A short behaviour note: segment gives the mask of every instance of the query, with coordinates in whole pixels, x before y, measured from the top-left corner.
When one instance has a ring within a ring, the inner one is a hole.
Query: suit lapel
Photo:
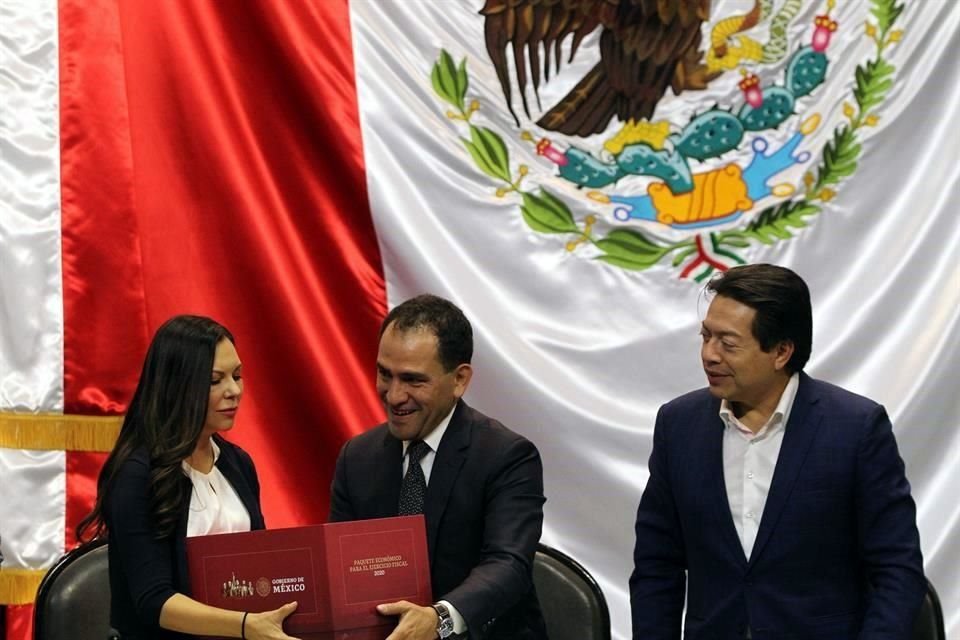
[[[432,562],[439,525],[441,521],[457,477],[466,457],[472,433],[472,421],[467,417],[471,410],[464,402],[460,401],[457,406],[436,453],[427,490],[425,509],[428,543]]]
[[[750,565],[754,564],[768,541],[788,500],[798,476],[819,428],[822,416],[815,406],[818,400],[813,388],[813,381],[805,374],[801,373],[799,386],[785,431],[781,447],[757,536],[750,559]]]
[[[746,565],[747,559],[743,551],[743,547],[736,530],[729,504],[723,467],[723,448],[724,426],[722,420],[719,416],[720,401],[716,400],[710,403],[709,415],[705,416],[708,426],[707,449],[705,459],[707,460],[705,486],[710,494],[709,501],[715,508],[715,517],[725,541],[731,552],[741,565]]]
[[[379,513],[377,517],[388,517],[397,516],[399,512],[399,504],[400,490],[403,473],[403,446],[401,441],[390,434],[388,429],[384,433],[381,463],[378,467],[378,478],[371,486],[383,488],[383,492],[379,494]]]

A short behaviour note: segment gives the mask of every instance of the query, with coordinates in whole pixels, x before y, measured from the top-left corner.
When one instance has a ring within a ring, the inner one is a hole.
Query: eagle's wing
[[[569,94],[542,117],[538,124],[545,128],[573,135],[589,135],[603,130],[615,114],[624,121],[649,117],[676,73],[681,60],[699,47],[701,23],[709,18],[710,0],[487,0],[481,12],[486,18],[485,31],[487,49],[496,69],[507,104],[513,114],[506,50],[512,44],[517,81],[525,112],[530,116],[525,92],[528,60],[535,94],[539,86],[541,63],[539,55],[541,44],[544,52],[543,71],[549,80],[551,47],[555,49],[556,64],[559,69],[561,42],[572,33],[571,60],[584,37],[598,27],[603,29],[600,40],[601,62],[583,78]]]
[[[507,57],[508,46],[512,46],[518,88],[526,115],[530,115],[526,94],[528,61],[535,94],[539,103],[538,90],[541,78],[541,68],[546,81],[550,78],[551,52],[555,60],[555,70],[559,72],[563,40],[572,34],[573,38],[569,59],[572,60],[582,40],[598,26],[614,20],[619,0],[487,0],[479,13],[485,17],[485,38],[488,54],[495,68],[508,108],[516,120],[512,105],[512,92]],[[542,62],[540,56],[541,47],[543,51]]]
[[[676,74],[678,65],[689,55],[699,56],[702,23],[709,19],[710,0],[622,0],[615,25],[607,25],[600,42],[602,66],[606,80],[616,97],[615,113],[623,121],[651,117],[658,102]]]

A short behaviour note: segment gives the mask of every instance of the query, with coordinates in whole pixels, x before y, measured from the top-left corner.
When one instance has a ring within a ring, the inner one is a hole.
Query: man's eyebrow
[[[425,381],[430,379],[429,375],[421,371],[395,371],[390,369],[379,362],[376,364],[378,372],[410,381]]]
[[[742,337],[741,333],[731,330],[714,330],[707,327],[705,323],[701,323],[701,329],[709,332],[720,337]]]

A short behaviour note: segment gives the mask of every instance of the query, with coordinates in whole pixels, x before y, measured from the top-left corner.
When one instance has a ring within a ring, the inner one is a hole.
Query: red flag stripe
[[[265,3],[240,13],[218,3],[80,3],[61,1],[61,92],[64,205],[65,374],[68,412],[109,413],[122,410],[130,396],[149,334],[171,314],[187,312],[209,314],[235,332],[247,382],[247,394],[232,438],[252,452],[261,474],[265,511],[272,526],[322,522],[326,517],[329,480],[339,445],[348,436],[381,419],[381,410],[371,387],[377,328],[386,306],[378,246],[367,203],[352,60],[347,3]]]
[[[246,371],[247,394],[232,438],[251,452],[260,470],[265,514],[271,527],[325,521],[329,482],[338,448],[345,438],[383,418],[371,384],[377,329],[386,307],[382,268],[367,199],[346,0],[310,6],[297,2],[261,4],[239,13],[216,3],[118,3],[113,0],[61,0],[59,9],[65,345],[64,359],[65,411],[88,415],[121,414],[129,400],[150,333],[171,314],[186,312],[210,314],[234,330]],[[90,505],[101,455],[69,455],[67,537]],[[29,610],[10,608],[7,629],[12,640],[29,637]]]
[[[147,328],[138,231],[133,208],[132,154],[117,3],[110,0],[60,0],[59,11],[61,170],[61,211],[64,321],[64,413],[105,415],[121,413],[132,392],[135,373],[147,343]]]

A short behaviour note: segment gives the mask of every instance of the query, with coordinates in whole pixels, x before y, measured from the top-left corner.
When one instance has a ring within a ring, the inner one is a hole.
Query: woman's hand
[[[244,628],[244,632],[246,640],[297,640],[284,632],[282,626],[284,620],[296,610],[298,603],[294,601],[274,610],[260,613],[248,613]]]
[[[194,635],[226,637],[244,637],[248,640],[298,640],[285,634],[282,628],[283,621],[297,609],[297,601],[291,602],[275,610],[259,613],[244,613],[240,611],[217,608],[196,601],[182,594],[176,593],[165,601],[160,614],[160,624],[162,628]]]

